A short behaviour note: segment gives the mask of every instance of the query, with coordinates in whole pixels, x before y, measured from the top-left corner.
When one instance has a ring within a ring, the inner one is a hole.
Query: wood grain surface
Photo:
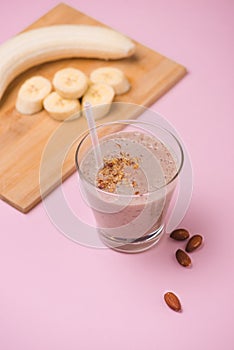
[[[22,116],[15,109],[16,96],[20,86],[26,79],[36,74],[51,79],[57,70],[69,66],[82,69],[88,76],[93,69],[103,66],[114,66],[123,70],[131,83],[131,88],[128,93],[116,97],[115,102],[125,102],[145,106],[149,106],[164,94],[186,74],[186,69],[181,65],[158,53],[136,42],[136,53],[130,58],[108,62],[94,59],[82,59],[78,58],[55,61],[34,67],[17,77],[10,85],[4,95],[0,105],[0,198],[21,211],[26,213],[41,201],[42,196],[47,194],[56,186],[75,171],[74,155],[78,138],[88,128],[84,116],[77,120],[64,123],[53,120],[44,110],[32,116]],[[56,24],[76,24],[105,25],[92,18],[62,3],[57,6],[25,30]],[[107,117],[103,118],[99,123],[123,119],[130,119],[136,117],[140,110],[125,107],[124,114],[113,108]],[[50,142],[49,151],[47,144],[56,133],[55,142]],[[41,162],[44,153],[43,164],[43,174],[41,168]],[[56,166],[53,159],[58,159]],[[64,158],[64,150],[66,150],[66,157]]]

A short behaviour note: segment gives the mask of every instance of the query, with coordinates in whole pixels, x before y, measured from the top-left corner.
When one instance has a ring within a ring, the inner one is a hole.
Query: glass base
[[[130,241],[128,240],[119,239],[115,237],[111,237],[104,234],[103,230],[99,230],[99,234],[100,238],[105,245],[110,248],[114,250],[119,252],[130,253],[137,253],[142,252],[149,249],[159,242],[164,233],[164,226],[162,225],[155,231],[149,234],[143,236],[135,240]]]

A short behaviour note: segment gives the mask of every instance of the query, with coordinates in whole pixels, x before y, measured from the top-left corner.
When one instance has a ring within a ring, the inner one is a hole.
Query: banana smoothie
[[[100,149],[103,159],[102,167],[98,167],[93,149],[89,150],[83,158],[79,170],[85,196],[94,213],[99,233],[102,240],[106,245],[117,250],[129,252],[142,251],[157,242],[161,236],[164,226],[163,221],[176,185],[176,179],[178,172],[175,154],[151,134],[134,131],[121,131],[102,138],[100,142]]]

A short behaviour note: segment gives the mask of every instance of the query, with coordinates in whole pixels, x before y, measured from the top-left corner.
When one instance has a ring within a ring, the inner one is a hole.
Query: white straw
[[[85,114],[87,121],[90,133],[92,143],[94,151],[95,158],[98,169],[102,168],[103,164],[102,157],[101,153],[100,146],[97,134],[96,129],[95,123],[93,115],[91,108],[92,107],[90,103],[89,102],[85,102],[84,106],[85,112]]]

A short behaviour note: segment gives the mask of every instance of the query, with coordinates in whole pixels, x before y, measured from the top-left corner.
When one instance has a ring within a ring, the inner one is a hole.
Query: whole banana
[[[99,26],[81,25],[54,25],[52,26],[44,27],[27,31],[20,34],[7,41],[0,46],[0,99],[1,99],[8,85],[15,77],[33,66],[46,62],[59,59],[73,57],[95,58],[102,59],[118,59],[131,56],[135,51],[135,45],[130,39],[119,33],[109,28]]]

